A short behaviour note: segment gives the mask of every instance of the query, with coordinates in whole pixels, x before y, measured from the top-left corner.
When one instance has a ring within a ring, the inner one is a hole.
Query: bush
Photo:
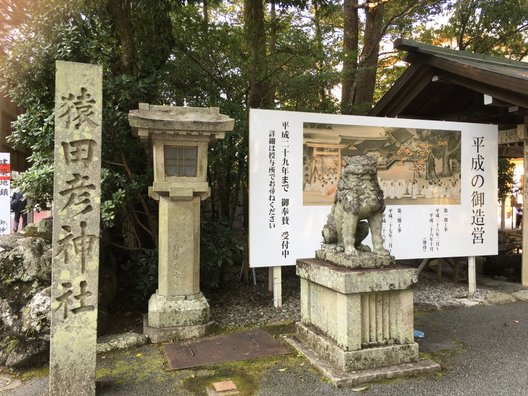
[[[240,256],[242,249],[242,244],[237,237],[234,231],[225,224],[219,220],[213,219],[207,214],[202,214],[201,225],[200,265],[201,289],[216,289],[220,287],[226,270],[232,265],[236,257]]]
[[[225,272],[242,253],[242,245],[234,232],[224,223],[202,214],[201,226],[200,271],[201,289],[210,290],[217,289],[221,286]],[[133,308],[144,309],[150,297],[156,290],[158,283],[158,253],[157,249],[131,253],[126,263],[121,265],[119,279],[121,294],[120,301],[130,303]]]
[[[129,258],[125,263],[121,265],[120,283],[121,295],[135,307],[139,307],[144,308],[152,294],[156,291],[158,276],[158,253],[157,249],[153,249],[140,252],[135,252],[130,254]]]

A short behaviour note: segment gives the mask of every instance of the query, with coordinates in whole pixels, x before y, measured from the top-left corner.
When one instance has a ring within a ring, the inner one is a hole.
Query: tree
[[[341,21],[341,11],[336,1],[320,0],[309,2],[298,0],[277,2],[276,30],[277,34],[275,45],[269,47],[270,71],[269,75],[274,88],[275,98],[275,106],[285,110],[336,113],[338,104],[332,91],[339,82],[339,73],[337,69],[340,61]]]
[[[18,27],[17,34],[26,39],[10,42],[1,66],[3,87],[17,103],[25,109],[25,113],[16,121],[11,139],[13,143],[32,148],[31,169],[21,175],[20,182],[28,196],[43,206],[51,200],[53,164],[54,98],[54,60],[58,59],[100,64],[104,71],[103,178],[102,216],[106,227],[117,227],[106,242],[130,249],[142,249],[156,244],[156,222],[145,194],[150,172],[145,151],[131,134],[126,114],[140,102],[156,101],[159,96],[160,76],[171,49],[172,27],[168,13],[170,9],[168,1],[160,1],[153,5],[149,2],[117,0],[86,2],[72,0],[66,3],[37,1],[28,3],[28,17]]]
[[[343,0],[343,19],[344,23],[343,34],[343,59],[341,105],[342,114],[366,113],[372,106],[376,89],[376,84],[379,78],[380,43],[396,35],[401,36],[408,36],[413,30],[410,26],[424,22],[432,15],[436,15],[439,10],[439,4],[446,0],[404,0],[400,1],[380,0]],[[388,66],[392,66],[396,60],[392,60]]]
[[[244,24],[245,34],[249,56],[249,78],[250,84],[248,98],[248,106],[251,108],[270,108],[273,104],[273,97],[270,90],[266,59],[266,39],[264,19],[264,0],[244,0]]]
[[[30,18],[29,10],[30,2],[29,0],[0,0],[0,53],[4,52],[13,42],[17,36],[17,30],[19,26]]]
[[[356,74],[358,67],[359,41],[359,25],[358,4],[358,0],[344,0],[344,20],[343,43],[343,75],[342,84],[341,107],[341,112],[345,114],[352,112],[352,107],[354,103],[354,96],[355,90]]]
[[[446,11],[450,16],[448,22],[438,30],[438,38],[450,42],[454,41],[454,48],[461,50],[468,50],[475,53],[503,55],[516,60],[521,60],[528,55],[528,3],[523,0],[459,0],[449,2],[446,7]]]
[[[425,129],[421,129],[417,131],[419,138],[427,144],[429,155],[433,165],[429,167],[430,171],[427,175],[427,179],[434,179],[440,177],[448,177],[452,176],[450,161],[453,157],[460,161],[460,151],[461,139],[460,132],[456,131],[441,131],[443,132]],[[434,163],[435,159],[442,159],[442,168],[440,175],[436,175]]]

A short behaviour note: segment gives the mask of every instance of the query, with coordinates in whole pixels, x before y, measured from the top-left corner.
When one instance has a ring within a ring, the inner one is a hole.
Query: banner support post
[[[473,295],[476,291],[476,257],[474,256],[469,256],[468,259],[468,285],[469,295]]]

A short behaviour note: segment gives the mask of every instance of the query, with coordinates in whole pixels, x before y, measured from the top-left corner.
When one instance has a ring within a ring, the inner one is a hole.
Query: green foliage
[[[498,162],[498,195],[499,201],[503,202],[508,196],[516,191],[515,187],[514,174],[515,164],[507,158],[499,157]]]
[[[436,32],[433,28],[444,9],[443,7],[449,0],[403,0],[401,1],[390,1],[385,4],[384,29],[384,35],[381,43],[385,43],[379,57],[377,79],[374,95],[375,102],[379,100],[388,90],[408,67],[401,61],[406,54],[392,49],[390,44],[399,38],[411,39],[431,44],[433,43],[433,36]]]
[[[216,289],[221,285],[222,277],[225,270],[232,266],[237,257],[240,257],[242,251],[241,244],[233,231],[222,222],[213,220],[207,215],[202,215],[200,254],[200,268],[201,288],[206,289]],[[144,308],[148,300],[157,288],[158,272],[158,251],[154,249],[131,253],[127,261],[120,266],[119,273],[121,299],[129,302],[135,307]]]
[[[32,166],[28,171],[21,173],[14,183],[14,186],[25,192],[26,198],[30,199],[33,204],[37,204],[42,208],[48,208],[52,202],[53,194],[52,195],[53,187],[53,164],[43,164],[39,166]]]
[[[20,346],[20,339],[14,336],[9,336],[9,335],[5,337],[4,338],[0,344],[0,347],[9,355],[19,344]]]
[[[212,191],[202,229],[203,281],[212,287],[218,286],[222,272],[240,251],[234,229],[247,222],[238,220],[247,213],[248,163],[248,100],[252,75],[252,49],[243,15],[244,1],[209,1],[206,16],[202,1],[144,0],[133,1],[105,0],[84,1],[80,0],[19,0],[13,9],[17,16],[0,28],[7,37],[0,37],[0,76],[1,89],[25,110],[15,123],[10,143],[31,148],[31,168],[20,176],[16,183],[35,203],[44,206],[51,201],[53,184],[54,114],[54,64],[56,59],[97,64],[103,67],[103,117],[102,224],[112,232],[103,233],[105,246],[119,246],[133,252],[143,249],[149,253],[133,253],[123,260],[140,281],[140,301],[151,293],[156,256],[153,252],[157,242],[156,203],[147,197],[147,187],[152,184],[152,171],[147,151],[133,135],[128,122],[128,112],[140,103],[217,107],[236,121],[234,131],[210,146],[208,176]],[[334,113],[338,111],[338,103],[332,92],[341,80],[343,25],[343,2],[339,0],[278,0],[265,3],[265,53],[262,58],[266,90],[267,106],[289,110]],[[386,2],[381,40],[387,42],[399,37],[418,39],[432,43],[454,37],[463,37],[465,47],[475,51],[499,51],[518,57],[526,50],[526,2],[515,0],[493,1],[404,0]],[[378,74],[378,98],[405,69],[397,61],[401,56],[390,51],[382,57]],[[433,25],[432,20],[441,12],[451,21],[444,26]],[[364,10],[360,10],[360,30],[364,28]],[[479,10],[475,15],[468,13],[469,8]],[[459,35],[464,25],[466,35]]]
[[[119,189],[113,192],[111,198],[106,200],[102,201],[100,209],[101,211],[101,218],[105,227],[110,227],[115,225],[115,222],[117,213],[117,209],[122,206],[125,199],[125,192],[123,189]]]
[[[396,38],[404,38],[416,40],[425,43],[484,54],[505,56],[515,60],[521,60],[528,55],[528,1],[522,0],[404,0],[386,2],[386,23],[389,22],[384,39],[392,43]],[[405,68],[400,61],[406,53],[390,52],[381,55],[378,71],[378,78],[375,97],[378,101],[403,72]]]
[[[158,282],[158,251],[155,249],[139,252],[135,252],[131,254],[129,259],[125,263],[121,265],[119,278],[121,299],[126,301],[133,306],[143,308],[145,307],[149,298],[156,290]]]
[[[160,73],[156,72],[163,64],[159,57],[166,59],[171,45],[166,36],[171,30],[171,23],[157,26],[155,22],[169,22],[166,2],[158,2],[146,11],[147,2],[137,2],[131,19],[141,24],[149,25],[151,30],[138,29],[138,33],[147,35],[137,40],[142,43],[137,49],[139,61],[137,75],[122,74],[119,64],[120,40],[114,29],[114,22],[106,12],[104,2],[86,2],[69,1],[61,8],[52,1],[51,8],[55,13],[51,15],[49,10],[35,6],[29,8],[31,23],[23,24],[20,28],[21,33],[27,40],[13,43],[0,66],[2,73],[1,81],[4,89],[26,111],[16,120],[10,142],[17,146],[31,147],[30,169],[21,175],[17,185],[37,204],[43,207],[51,201],[53,184],[54,114],[54,64],[56,59],[99,64],[103,66],[104,79],[103,84],[104,97],[103,120],[103,155],[102,212],[103,223],[106,227],[120,225],[133,230],[134,238],[128,238],[137,246],[152,247],[156,243],[153,217],[145,196],[147,186],[151,184],[151,173],[145,151],[138,140],[132,136],[127,117],[129,109],[136,108],[139,102],[157,101],[155,92],[159,92]],[[119,240],[125,238],[125,232],[119,233],[115,228],[111,238]],[[155,43],[159,47],[155,54],[147,54]]]
[[[229,267],[233,265],[235,259],[241,255],[242,251],[242,244],[238,239],[235,234],[225,223],[211,219],[208,214],[203,214],[201,222],[200,266],[200,271],[201,287],[207,289],[215,289],[221,286],[223,274]]]
[[[460,0],[448,2],[446,13],[449,17],[449,21],[439,31],[440,37],[455,40],[457,49],[466,50],[476,53],[504,55],[513,59],[522,60],[528,53],[528,3],[524,0]]]

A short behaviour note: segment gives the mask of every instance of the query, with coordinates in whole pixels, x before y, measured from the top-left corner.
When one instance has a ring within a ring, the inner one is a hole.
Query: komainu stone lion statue
[[[391,253],[383,247],[382,228],[383,212],[385,208],[382,191],[377,180],[377,165],[375,159],[366,155],[361,156],[345,157],[346,164],[338,184],[334,204],[322,232],[324,240],[323,249],[315,253],[317,257],[349,267],[378,267],[392,263],[392,260],[385,260],[381,257],[389,257]],[[373,252],[368,255],[369,264],[358,261],[363,252],[370,252],[370,248],[360,243],[368,234],[370,228],[373,247]],[[378,255],[378,259],[372,262],[373,257]]]

